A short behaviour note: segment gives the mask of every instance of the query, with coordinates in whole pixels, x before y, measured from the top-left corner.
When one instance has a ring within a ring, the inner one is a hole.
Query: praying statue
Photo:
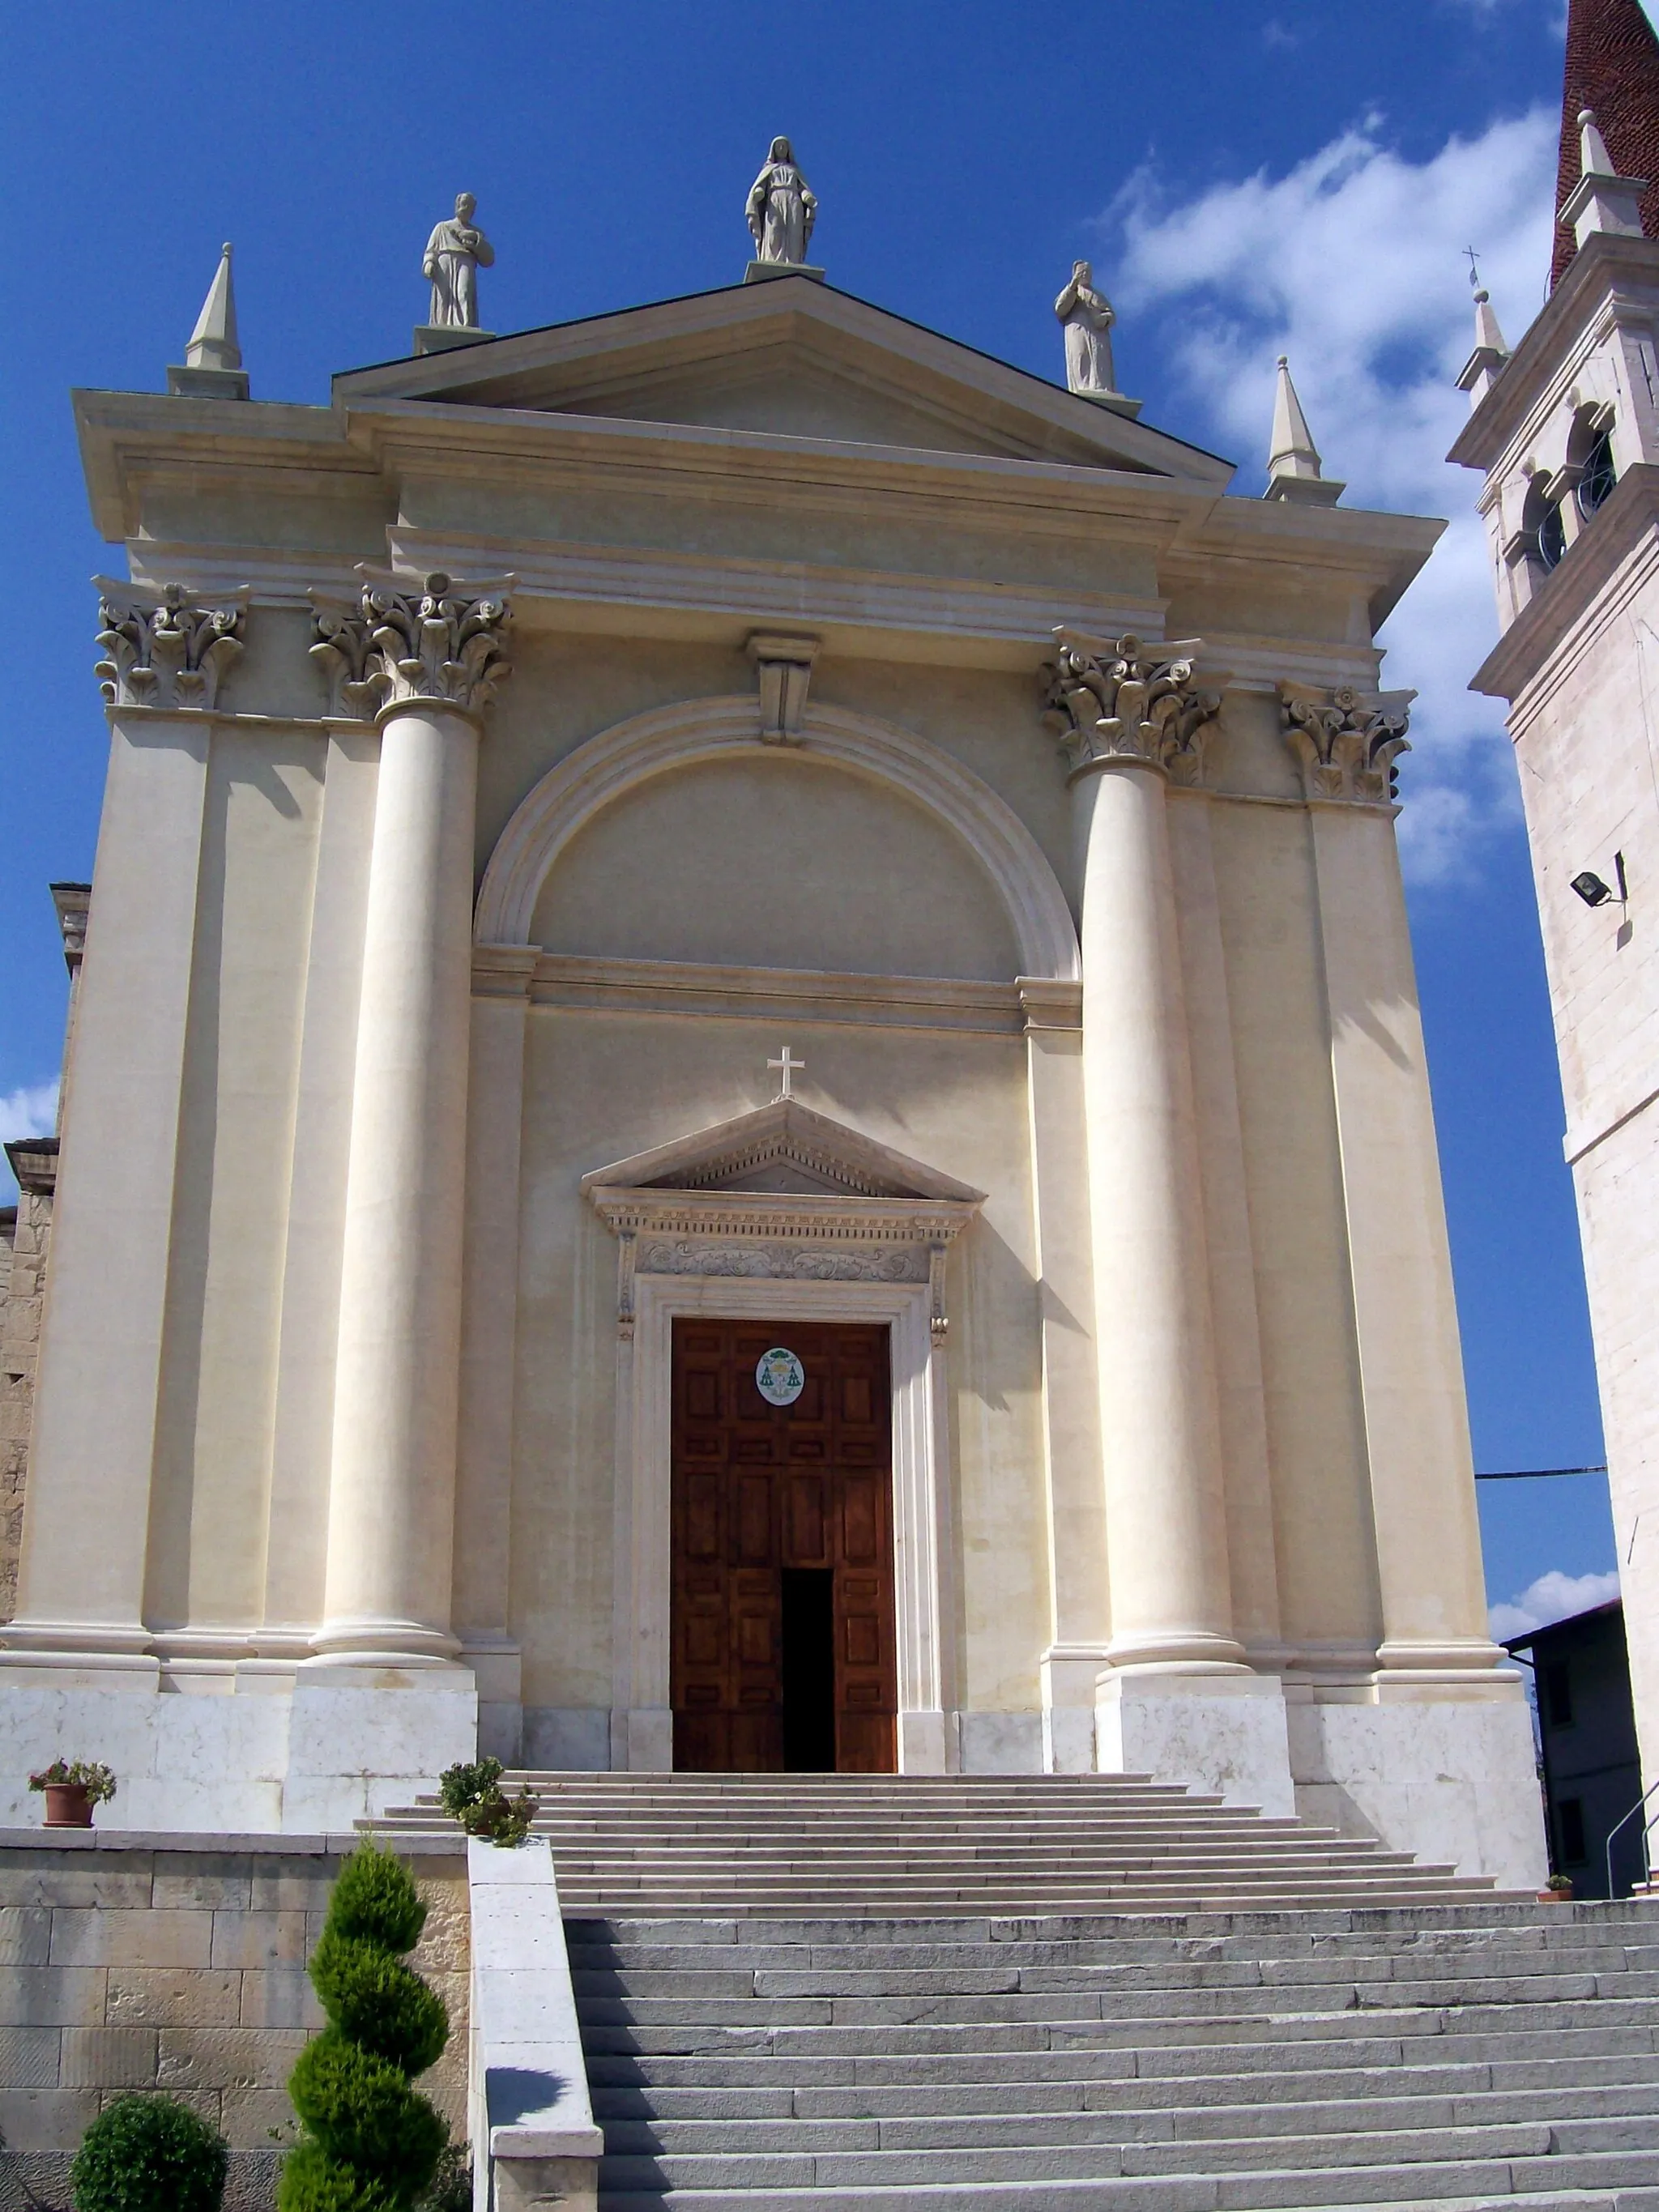
[[[756,246],[756,258],[763,263],[805,264],[815,221],[817,202],[796,165],[789,139],[781,136],[773,140],[769,157],[747,198],[747,219]]]
[[[1089,395],[1116,396],[1109,331],[1116,317],[1109,301],[1093,287],[1091,264],[1081,259],[1074,263],[1071,280],[1056,300],[1054,313],[1064,326],[1067,386],[1072,392]]]
[[[471,223],[477,204],[472,194],[462,191],[456,199],[453,219],[441,222],[433,229],[425,251],[422,270],[432,285],[429,325],[439,328],[479,329],[476,270],[493,265],[495,252],[483,232]]]

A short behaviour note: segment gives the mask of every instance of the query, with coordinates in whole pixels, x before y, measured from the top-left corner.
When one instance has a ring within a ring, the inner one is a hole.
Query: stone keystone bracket
[[[1397,760],[1410,746],[1405,734],[1414,691],[1404,690],[1366,696],[1346,685],[1328,692],[1286,681],[1279,684],[1283,726],[1301,764],[1306,797],[1372,805],[1390,805],[1397,799]]]
[[[1200,641],[1149,643],[1129,633],[1115,641],[1094,641],[1061,627],[1054,631],[1056,656],[1039,672],[1046,705],[1043,723],[1059,736],[1069,763],[1070,780],[1120,761],[1153,766],[1185,784],[1201,781],[1203,744],[1220,704],[1219,693],[1196,689],[1194,672]]]
[[[167,584],[158,591],[97,577],[100,598],[97,639],[104,655],[94,666],[106,707],[149,707],[166,710],[212,710],[225,672],[241,653],[250,586],[240,587],[226,604],[202,605],[180,584]]]
[[[756,633],[747,640],[746,651],[757,669],[760,710],[760,738],[766,744],[799,743],[801,739],[811,674],[820,646],[817,639]]]
[[[410,580],[360,570],[364,580],[356,602],[344,603],[313,590],[314,641],[309,651],[330,680],[331,712],[356,720],[370,720],[385,707],[422,700],[442,702],[478,714],[489,705],[495,685],[512,673],[505,652],[513,615],[505,592],[517,581],[512,576],[490,584],[457,583],[440,571],[428,576],[421,587]]]

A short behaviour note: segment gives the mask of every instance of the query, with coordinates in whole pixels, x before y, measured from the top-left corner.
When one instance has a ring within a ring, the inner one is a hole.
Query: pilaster
[[[1500,1656],[1486,1632],[1486,1605],[1457,1321],[1422,1031],[1389,790],[1394,757],[1404,749],[1405,701],[1362,701],[1350,692],[1315,699],[1283,687],[1286,732],[1303,761],[1310,806],[1334,1097],[1338,1123],[1383,1628],[1379,1659],[1385,1668],[1489,1670]]]
[[[169,585],[158,592],[107,583],[100,606],[99,679],[111,720],[111,756],[77,1003],[76,1079],[62,1121],[61,1185],[55,1207],[52,1279],[40,1353],[17,1615],[7,1630],[7,1666],[113,1666],[153,1680],[143,1598],[209,748],[208,713],[242,647],[246,593],[210,605]]]

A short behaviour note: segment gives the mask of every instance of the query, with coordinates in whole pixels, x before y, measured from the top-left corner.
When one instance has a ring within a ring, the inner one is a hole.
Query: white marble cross
[[[804,1070],[806,1064],[804,1059],[793,1058],[790,1046],[785,1045],[781,1057],[769,1060],[767,1064],[769,1069],[781,1070],[781,1089],[776,1097],[781,1100],[787,1100],[792,1097],[792,1078],[793,1073]]]

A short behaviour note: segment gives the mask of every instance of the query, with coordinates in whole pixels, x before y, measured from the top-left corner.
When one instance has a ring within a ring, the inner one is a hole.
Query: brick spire
[[[1642,228],[1648,237],[1659,237],[1659,41],[1638,0],[1570,0],[1556,206],[1559,209],[1580,179],[1578,114],[1582,109],[1592,109],[1619,174],[1651,180],[1642,203]],[[1577,250],[1571,230],[1557,227],[1551,275],[1552,289]]]

